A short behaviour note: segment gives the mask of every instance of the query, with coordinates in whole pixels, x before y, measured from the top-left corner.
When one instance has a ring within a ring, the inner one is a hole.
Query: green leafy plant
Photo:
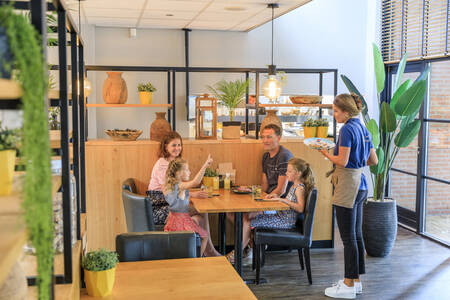
[[[241,80],[231,81],[222,80],[218,82],[213,86],[206,86],[211,92],[219,101],[219,103],[228,108],[229,111],[230,121],[233,121],[235,110],[240,104],[244,101],[247,89],[250,84],[250,79],[245,80]]]
[[[49,129],[52,130],[60,130],[60,124],[59,119],[60,111],[60,107],[49,107],[49,114],[48,118],[49,124]]]
[[[204,175],[204,177],[214,177],[218,176],[218,174],[214,169],[210,168],[206,168]]]
[[[303,127],[317,127],[319,126],[316,120],[312,119],[313,118],[308,118],[305,122],[304,120]]]
[[[384,201],[385,197],[385,191],[388,175],[401,148],[405,148],[412,142],[419,132],[421,124],[419,120],[415,120],[424,99],[427,87],[427,78],[430,70],[428,68],[421,74],[417,78],[414,82],[408,79],[402,83],[402,79],[407,59],[407,55],[403,56],[399,64],[397,76],[393,86],[393,95],[391,99],[381,100],[380,94],[385,87],[385,69],[382,57],[380,51],[377,46],[373,43],[373,49],[377,96],[380,110],[378,122],[369,116],[366,101],[349,78],[343,75],[341,77],[350,92],[357,94],[361,98],[363,105],[362,115],[366,126],[371,134],[373,139],[373,144],[378,157],[378,164],[370,167],[372,181],[374,188],[374,193],[373,197],[375,200]]]
[[[138,84],[138,91],[141,92],[155,92],[157,89],[149,82],[147,83],[142,83]]]
[[[92,271],[101,271],[108,270],[113,268],[117,265],[118,261],[118,254],[113,251],[108,251],[104,249],[101,249],[97,251],[92,251],[87,253],[82,262],[82,267],[87,270]]]
[[[329,122],[328,120],[324,118],[321,118],[317,120],[316,123],[318,127],[327,127],[329,126]]]
[[[21,147],[24,158],[26,170],[25,178],[23,207],[25,214],[25,222],[29,236],[36,250],[38,275],[37,276],[38,298],[42,300],[50,298],[50,288],[52,280],[53,251],[53,230],[50,158],[50,151],[48,131],[47,114],[45,108],[45,95],[47,88],[47,73],[42,53],[41,39],[37,32],[26,17],[15,13],[11,5],[1,5],[0,10],[0,25],[6,29],[9,45],[13,56],[12,67],[17,73],[16,77],[22,88],[23,125]]]
[[[9,129],[5,127],[5,128],[2,127],[1,120],[0,122],[0,151],[7,150],[17,150],[20,137],[20,131],[17,129]]]

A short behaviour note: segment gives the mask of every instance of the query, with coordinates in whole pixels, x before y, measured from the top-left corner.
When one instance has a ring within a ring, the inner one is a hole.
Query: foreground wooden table
[[[140,300],[157,299],[257,299],[228,262],[225,257],[210,257],[206,258],[196,258],[130,262],[119,263],[116,270],[116,279],[112,295],[100,299],[112,299],[116,300],[127,299]],[[80,298],[85,300],[98,298],[89,297],[84,290]]]
[[[242,246],[243,232],[242,228],[243,220],[243,213],[248,212],[268,211],[279,210],[286,210],[290,209],[288,205],[278,201],[255,201],[250,194],[238,194],[228,191],[220,190],[219,195],[214,197],[205,199],[191,198],[190,199],[196,209],[200,213],[221,213],[219,224],[220,228],[220,251],[224,251],[225,240],[223,242],[224,234],[225,218],[224,213],[231,212],[235,213],[235,264],[234,262],[235,268],[239,275],[242,276]]]

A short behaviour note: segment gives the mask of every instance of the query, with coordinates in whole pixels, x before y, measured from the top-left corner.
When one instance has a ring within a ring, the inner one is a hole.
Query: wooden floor
[[[445,215],[445,214],[441,215],[427,215],[426,218],[426,232],[444,241],[449,242],[450,242],[450,214]]]
[[[450,299],[450,253],[449,249],[419,236],[403,228],[399,228],[396,244],[390,256],[385,258],[366,258],[366,275],[362,276],[363,286],[364,291],[362,295],[358,295],[356,299],[425,299]],[[293,250],[290,254],[286,252],[266,253],[266,264],[262,271],[261,275],[269,281],[264,285],[248,285],[258,299],[330,299],[324,295],[324,289],[343,277],[344,268],[343,263],[343,248],[337,232],[335,249],[313,249],[311,255],[313,285],[309,285],[306,276],[306,271],[302,271],[299,266],[297,252]],[[254,278],[255,273],[251,271],[251,267],[244,267],[245,278]]]

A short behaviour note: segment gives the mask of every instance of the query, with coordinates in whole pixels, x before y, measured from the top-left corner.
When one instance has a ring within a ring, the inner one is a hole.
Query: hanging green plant
[[[23,116],[22,151],[26,165],[26,170],[23,207],[25,212],[25,220],[30,239],[36,249],[38,277],[37,275],[38,295],[41,300],[50,298],[50,289],[52,276],[53,250],[53,232],[51,186],[50,153],[45,95],[47,87],[47,73],[44,69],[45,65],[40,44],[41,38],[25,16],[14,13],[12,5],[2,5],[0,9],[0,26],[6,29],[10,49],[13,56],[12,67],[16,72],[16,79],[21,85],[22,90]]]

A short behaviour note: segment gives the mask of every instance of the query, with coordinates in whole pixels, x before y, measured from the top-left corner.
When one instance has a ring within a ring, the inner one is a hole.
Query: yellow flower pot
[[[209,186],[213,187],[214,185],[214,177],[203,177],[202,182],[205,187],[209,187]]]
[[[143,104],[152,104],[152,99],[153,93],[151,92],[139,92],[140,103]]]
[[[115,277],[115,267],[109,270],[101,271],[94,271],[84,270],[86,287],[89,296],[96,297],[104,297],[111,294],[114,285]]]
[[[10,194],[12,190],[14,171],[16,152],[16,150],[4,150],[0,152],[0,196],[5,196]]]
[[[321,138],[325,138],[328,137],[328,126],[324,127],[326,126],[321,126],[317,128],[317,137]]]
[[[309,138],[316,137],[317,133],[317,127],[304,127],[304,138]]]

